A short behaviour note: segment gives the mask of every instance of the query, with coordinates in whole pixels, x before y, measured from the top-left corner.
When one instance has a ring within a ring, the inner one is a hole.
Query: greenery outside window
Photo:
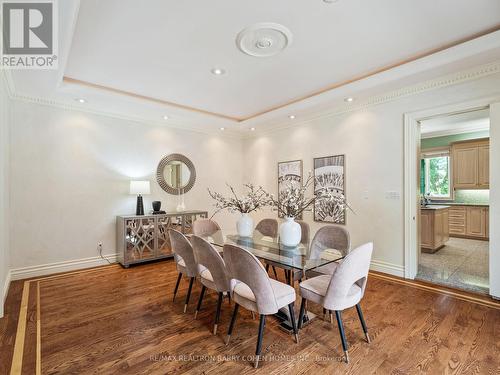
[[[453,189],[452,184],[450,151],[448,148],[436,150],[437,149],[423,151],[422,155],[421,170],[421,191],[423,195],[432,199],[442,200],[453,199]]]

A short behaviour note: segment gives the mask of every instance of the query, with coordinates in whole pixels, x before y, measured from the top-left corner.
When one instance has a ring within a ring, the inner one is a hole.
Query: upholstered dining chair
[[[275,219],[266,218],[268,219],[263,219],[256,225],[255,230],[255,231],[264,236],[275,238],[278,236],[278,221]]]
[[[211,219],[198,219],[193,222],[192,229],[194,235],[204,238],[208,238],[210,237],[218,243],[223,243],[222,231],[218,223]]]
[[[216,291],[218,295],[218,300],[213,330],[213,334],[216,335],[220,316],[222,302],[225,295],[229,296],[230,288],[230,280],[227,272],[225,263],[222,257],[216,249],[207,241],[199,236],[193,235],[191,238],[195,259],[198,265],[198,270],[202,287],[195,314],[195,320],[201,307],[204,295],[207,288]]]
[[[196,263],[192,246],[189,240],[180,232],[170,228],[169,233],[170,240],[178,274],[178,276],[174,291],[173,302],[175,299],[182,276],[185,275],[190,279],[184,307],[184,313],[186,313],[194,281],[198,273],[197,263]]]
[[[351,251],[336,268],[333,275],[323,275],[311,278],[300,283],[300,293],[302,297],[298,325],[301,330],[305,309],[306,300],[322,305],[324,309],[335,312],[346,362],[349,363],[348,347],[344,331],[341,314],[343,310],[356,306],[357,312],[368,344],[370,340],[367,328],[360,305],[362,299],[365,291],[373,248],[373,243],[367,243]]]
[[[308,257],[310,259],[318,259],[326,249],[336,250],[344,257],[348,254],[351,246],[349,233],[344,227],[333,225],[328,225],[320,228],[316,233],[310,245]],[[333,274],[338,264],[339,263],[333,262],[328,264],[321,266],[307,272],[307,277],[312,277],[324,274]]]
[[[294,309],[294,302],[296,298],[295,289],[290,286],[270,278],[259,260],[252,254],[248,251],[237,246],[226,244],[223,248],[224,257],[231,280],[231,285],[232,295],[235,305],[226,340],[226,345],[228,345],[235,323],[238,311],[240,305],[249,310],[258,313],[260,317],[255,361],[253,366],[257,369],[261,351],[266,316],[277,313],[280,308],[288,306],[296,342],[298,343],[298,333],[296,325]]]

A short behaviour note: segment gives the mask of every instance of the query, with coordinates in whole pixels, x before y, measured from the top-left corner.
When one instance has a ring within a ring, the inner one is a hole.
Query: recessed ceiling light
[[[343,100],[346,102],[353,102],[354,100],[354,98],[352,97],[348,97]]]
[[[335,3],[339,1],[337,0],[323,0],[323,2],[328,3]]]
[[[249,129],[252,131],[255,131],[256,129],[257,128],[253,127]]]
[[[76,98],[75,100],[80,103],[82,103],[82,104],[87,102],[85,99],[81,98]]]
[[[164,120],[168,120],[169,118],[169,116],[165,115],[163,117]]]
[[[289,118],[293,120],[294,119],[297,117],[294,115],[289,115]]]
[[[210,71],[215,75],[221,75],[225,74],[225,70],[221,68],[214,68]]]
[[[223,127],[221,127],[220,130],[223,131],[226,129]]]

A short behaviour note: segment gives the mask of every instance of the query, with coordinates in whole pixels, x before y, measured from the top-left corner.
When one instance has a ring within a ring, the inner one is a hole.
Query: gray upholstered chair
[[[308,256],[309,259],[319,259],[324,251],[330,249],[338,251],[342,256],[346,256],[349,252],[350,248],[350,236],[348,231],[344,227],[333,225],[328,225],[320,228],[316,233],[311,243]],[[338,265],[336,262],[333,262],[319,267],[307,272],[307,277],[312,277],[324,274],[332,275]]]
[[[259,260],[252,254],[248,251],[237,246],[226,244],[223,249],[224,258],[231,280],[231,285],[232,295],[235,305],[227,336],[226,345],[228,344],[233,330],[238,310],[240,305],[249,310],[258,313],[260,317],[258,336],[256,351],[256,357],[254,365],[257,368],[260,357],[266,315],[271,315],[277,313],[280,308],[288,306],[296,341],[298,344],[298,335],[295,318],[294,309],[294,302],[296,298],[295,289],[290,286],[270,278]]]
[[[173,298],[174,302],[182,276],[183,275],[187,276],[190,279],[188,291],[186,297],[184,309],[184,313],[186,313],[192,289],[193,283],[198,273],[197,264],[195,260],[192,246],[189,240],[180,232],[170,228],[169,233],[170,240],[178,274],[178,276],[174,291]]]
[[[201,307],[202,302],[206,289],[208,288],[217,292],[218,296],[218,300],[213,331],[214,336],[217,332],[217,328],[220,318],[221,307],[224,295],[229,296],[230,288],[230,280],[227,272],[225,263],[222,257],[219,253],[209,242],[202,238],[195,235],[191,237],[191,241],[196,261],[198,265],[198,270],[202,287],[202,288],[195,314],[195,320]]]
[[[322,305],[324,309],[335,313],[339,329],[346,362],[349,363],[348,349],[342,321],[341,312],[346,309],[351,307],[356,306],[359,318],[368,343],[371,343],[360,305],[360,302],[364,295],[366,286],[373,248],[373,243],[367,243],[351,251],[335,269],[333,275],[323,275],[311,278],[300,283],[300,293],[302,297],[299,318],[299,330],[302,326],[302,323],[305,312],[305,306],[306,300]]]
[[[256,225],[255,230],[257,233],[268,237],[277,238],[278,234],[278,221],[275,219],[271,219],[267,218],[269,219],[264,219],[262,220]]]
[[[193,222],[192,229],[194,235],[204,238],[211,238],[218,243],[223,243],[222,231],[218,223],[213,220],[209,219],[198,219]]]

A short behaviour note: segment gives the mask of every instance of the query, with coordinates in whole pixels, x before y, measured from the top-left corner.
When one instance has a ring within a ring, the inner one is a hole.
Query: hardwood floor
[[[478,298],[472,303],[451,292],[444,294],[425,284],[408,282],[372,273],[362,305],[372,341],[371,345],[366,343],[355,309],[343,313],[351,363],[341,363],[342,349],[337,325],[317,318],[300,331],[300,344],[295,344],[293,337],[282,331],[273,317],[268,319],[264,335],[263,358],[258,370],[253,369],[251,362],[255,349],[258,325],[249,312],[241,307],[229,347],[224,342],[233,306],[224,301],[217,337],[211,334],[217,298],[215,292],[207,293],[197,320],[194,320],[194,312],[201,287],[198,283],[194,286],[187,315],[183,314],[184,298],[189,284],[185,278],[181,283],[176,301],[171,302],[177,274],[173,262],[167,261],[123,269],[116,265],[26,281],[12,281],[7,302],[5,318],[0,320],[0,374],[16,373],[31,374],[87,374],[151,374],[184,373],[241,374],[258,372],[267,374],[344,373],[350,374],[463,373],[491,374],[500,372],[500,305],[486,298]],[[18,317],[20,313],[25,323],[25,333],[19,333]],[[321,307],[311,305],[310,310],[321,315]]]

